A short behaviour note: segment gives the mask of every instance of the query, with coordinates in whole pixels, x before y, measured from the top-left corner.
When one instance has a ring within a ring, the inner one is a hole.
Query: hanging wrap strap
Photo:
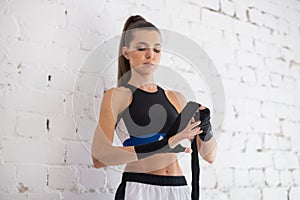
[[[200,116],[200,112],[197,112],[201,104],[199,104],[195,102],[189,101],[177,118],[167,133],[168,136],[170,137],[181,131],[186,127],[193,116],[195,116],[196,120],[201,120]],[[192,181],[191,185],[192,185],[191,199],[194,200],[199,200],[199,190],[200,186],[199,184],[200,170],[198,154],[197,142],[196,139],[197,135],[196,135],[193,140],[191,144],[192,153],[191,158]],[[200,126],[201,128],[201,123]]]

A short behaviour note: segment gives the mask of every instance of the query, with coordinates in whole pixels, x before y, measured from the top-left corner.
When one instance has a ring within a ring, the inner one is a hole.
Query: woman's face
[[[160,61],[161,53],[161,38],[159,32],[158,32],[154,30],[138,30],[133,33],[134,39],[130,42],[129,47],[130,48],[124,47],[122,48],[122,52],[125,58],[128,59],[130,64],[131,68],[138,72],[143,73],[153,73]]]

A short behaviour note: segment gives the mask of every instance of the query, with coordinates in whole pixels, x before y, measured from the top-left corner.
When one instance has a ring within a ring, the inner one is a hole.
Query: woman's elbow
[[[215,161],[215,157],[211,156],[207,156],[209,157],[205,157],[204,160],[208,162],[210,164],[211,164]]]
[[[98,169],[98,168],[102,168],[107,166],[105,165],[99,161],[99,160],[92,156],[93,163],[94,167]]]
[[[100,168],[107,167],[105,165],[97,163],[94,162],[94,166],[93,164],[94,168],[99,169]]]
[[[216,158],[216,151],[213,151],[211,152],[207,155],[204,157],[202,158],[210,164],[213,164],[211,163],[215,162]]]

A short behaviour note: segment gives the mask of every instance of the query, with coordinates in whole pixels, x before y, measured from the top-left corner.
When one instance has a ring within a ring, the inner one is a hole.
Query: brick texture
[[[91,144],[98,117],[102,94],[101,83],[105,89],[113,86],[116,75],[116,62],[112,63],[102,80],[97,72],[102,67],[97,64],[90,71],[82,65],[89,59],[97,59],[91,56],[103,42],[121,33],[125,19],[132,14],[141,14],[159,28],[168,29],[182,34],[191,39],[203,49],[218,71],[223,84],[226,99],[225,118],[218,140],[217,160],[211,165],[201,159],[201,200],[257,200],[298,200],[300,195],[300,20],[300,0],[283,1],[279,0],[185,0],[123,1],[115,0],[69,1],[65,0],[55,1],[29,0],[30,1],[2,0],[0,4],[0,178],[0,199],[52,199],[56,200],[71,199],[113,199],[124,166],[117,166],[98,169],[93,168],[91,156]],[[169,65],[184,77],[195,79],[189,84],[196,85],[195,71],[185,60],[171,53],[161,59],[164,64]],[[203,102],[210,102],[205,83],[197,88],[193,88],[197,97]],[[105,60],[113,60],[110,50],[118,47],[109,47],[102,51]],[[188,167],[183,168],[190,184],[190,172]],[[189,155],[183,155],[181,163],[189,161]]]

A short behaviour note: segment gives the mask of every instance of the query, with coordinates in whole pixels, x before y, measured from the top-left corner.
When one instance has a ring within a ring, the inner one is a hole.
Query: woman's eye
[[[156,53],[158,53],[162,50],[158,49],[154,49],[155,54]]]
[[[148,48],[140,47],[142,48],[137,48],[138,51],[144,51]],[[154,49],[152,50],[156,53],[158,53],[162,50],[158,49]]]

